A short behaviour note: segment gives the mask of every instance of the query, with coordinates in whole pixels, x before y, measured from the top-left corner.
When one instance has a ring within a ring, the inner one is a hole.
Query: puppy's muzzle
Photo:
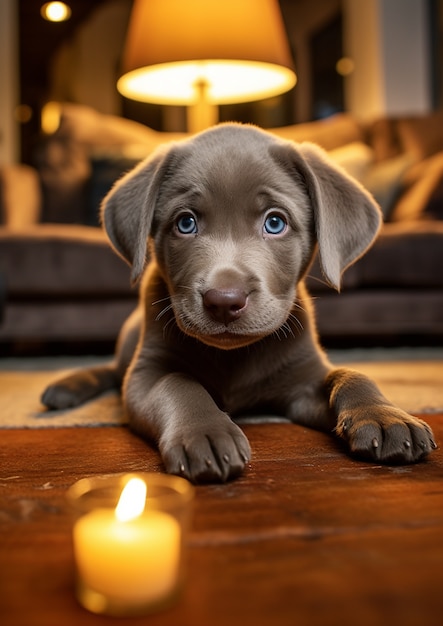
[[[236,288],[230,289],[210,289],[203,294],[203,303],[206,310],[212,319],[227,326],[231,323],[240,318],[247,308],[248,302],[248,296],[243,290]]]

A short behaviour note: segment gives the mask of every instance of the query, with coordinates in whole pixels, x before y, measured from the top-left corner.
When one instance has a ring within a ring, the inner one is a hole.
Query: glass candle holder
[[[184,580],[184,551],[189,530],[194,489],[190,483],[181,477],[152,473],[132,473],[81,479],[68,490],[67,498],[74,511],[73,544],[77,575],[77,598],[84,607],[94,613],[120,616],[141,615],[166,608],[176,600]]]

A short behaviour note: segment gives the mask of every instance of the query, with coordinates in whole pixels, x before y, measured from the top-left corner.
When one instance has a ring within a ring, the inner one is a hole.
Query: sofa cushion
[[[378,162],[393,158],[402,154],[403,150],[397,127],[397,120],[393,118],[380,118],[369,123],[366,129],[366,140],[373,150],[375,161]]]
[[[132,297],[137,291],[130,288],[130,268],[111,249],[104,232],[98,228],[83,226],[42,224],[20,233],[15,233],[6,228],[0,227],[0,272],[4,275],[6,282],[7,298],[39,296],[39,298],[88,297],[96,298],[116,295]]]
[[[426,158],[443,150],[443,111],[436,111],[429,114],[395,118],[380,118],[367,125],[366,136],[367,141],[374,151],[376,161],[382,161],[406,152],[413,156],[417,160]]]
[[[41,179],[43,198],[43,207],[41,221],[46,223],[69,224],[86,224],[87,193],[88,183],[91,171],[89,159],[84,148],[66,137],[52,136],[40,146],[36,156],[36,166]]]
[[[434,112],[428,115],[405,118],[398,120],[398,132],[402,145],[404,151],[412,154],[418,159],[424,159],[433,155],[443,150],[443,110]]]
[[[443,223],[438,222],[432,223],[422,222],[417,224],[412,228],[407,224],[385,224],[376,244],[356,263],[355,268],[358,284],[362,286],[395,287],[405,286],[411,288],[417,287],[421,289],[443,287],[443,257],[442,253],[443,233]]]
[[[326,150],[332,150],[339,147],[356,142],[360,142],[364,140],[364,135],[363,130],[353,116],[344,113],[335,115],[323,120],[269,129],[273,133],[283,138],[297,142],[310,141],[318,144]]]
[[[369,167],[360,181],[370,192],[374,196],[380,207],[385,221],[390,220],[397,200],[404,189],[405,181],[405,176],[415,160],[410,154],[403,154],[383,161],[374,163]]]
[[[87,199],[86,205],[87,209],[86,224],[99,226],[99,217],[101,202],[116,180],[117,180],[125,173],[129,171],[140,162],[139,158],[126,157],[122,155],[104,154],[104,155],[91,158],[91,175],[88,186]]]
[[[385,224],[377,240],[370,250],[344,273],[342,280],[342,291],[363,289],[388,289],[409,288],[414,289],[443,288],[443,257],[442,253],[443,237],[443,222],[418,222],[412,229],[410,224],[394,223]],[[330,288],[323,279],[317,259],[309,272],[308,285],[309,289],[312,293],[324,291]]]
[[[129,151],[135,151],[139,150],[144,154],[148,154],[162,143],[187,137],[189,133],[158,132],[143,124],[119,116],[103,114],[88,106],[71,103],[62,103],[60,107],[60,124],[54,136],[66,138],[84,147],[90,155],[113,149],[125,154]]]
[[[440,189],[443,181],[443,150],[435,155],[419,162],[412,166],[408,171],[404,179],[404,190],[397,202],[391,216],[391,220],[397,222],[407,222],[415,224],[416,221],[433,219],[436,215],[438,219],[442,219],[442,214],[443,210],[441,204],[442,198]]]
[[[327,152],[332,160],[350,175],[363,184],[366,189],[373,195],[381,209],[385,220],[389,219],[396,200],[403,189],[405,174],[414,162],[414,158],[408,154],[404,154],[376,162],[374,150],[362,142],[354,142]]]
[[[353,142],[329,151],[328,154],[334,163],[341,167],[351,176],[359,181],[363,181],[367,176],[373,162],[374,158],[373,152],[370,147],[362,142]]]

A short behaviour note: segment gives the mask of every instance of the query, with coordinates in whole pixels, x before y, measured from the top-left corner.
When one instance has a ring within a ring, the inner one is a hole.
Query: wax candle
[[[101,597],[112,604],[124,606],[129,613],[131,607],[146,606],[160,602],[174,591],[179,573],[181,540],[181,532],[179,523],[171,514],[157,510],[144,510],[144,498],[141,504],[134,502],[127,490],[135,479],[131,480],[126,487],[115,510],[97,508],[80,517],[75,524],[73,533],[75,554],[79,578],[82,586],[97,598]]]

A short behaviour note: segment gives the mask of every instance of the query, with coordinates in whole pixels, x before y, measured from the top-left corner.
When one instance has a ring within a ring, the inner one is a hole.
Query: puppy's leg
[[[137,309],[128,319],[123,326],[117,344],[115,359],[110,363],[102,366],[80,369],[54,382],[46,388],[41,397],[42,403],[50,409],[64,409],[73,408],[109,390],[120,388],[123,377],[133,355],[140,334],[141,310]]]
[[[150,377],[149,366],[140,362],[131,371],[125,382],[124,393],[124,400],[129,416],[131,427],[142,436],[155,441],[158,446],[166,471],[170,473],[184,476],[196,483],[225,481],[240,475],[250,457],[250,446],[241,429],[231,420],[229,416],[218,408],[209,393],[195,380],[183,374],[177,373],[168,373],[159,379],[156,372]]]
[[[374,382],[360,373],[344,368],[331,370],[327,378],[327,386],[330,393],[330,405],[337,418],[336,433],[348,443],[351,452],[358,456],[379,462],[392,463],[411,463],[416,462],[428,455],[436,446],[431,429],[425,422],[408,414],[390,403],[382,394]]]
[[[110,365],[98,366],[79,370],[62,378],[51,384],[46,388],[42,394],[41,399],[42,403],[48,408],[54,410],[73,408],[93,398],[110,389],[118,388],[119,383],[115,368],[111,363]]]

